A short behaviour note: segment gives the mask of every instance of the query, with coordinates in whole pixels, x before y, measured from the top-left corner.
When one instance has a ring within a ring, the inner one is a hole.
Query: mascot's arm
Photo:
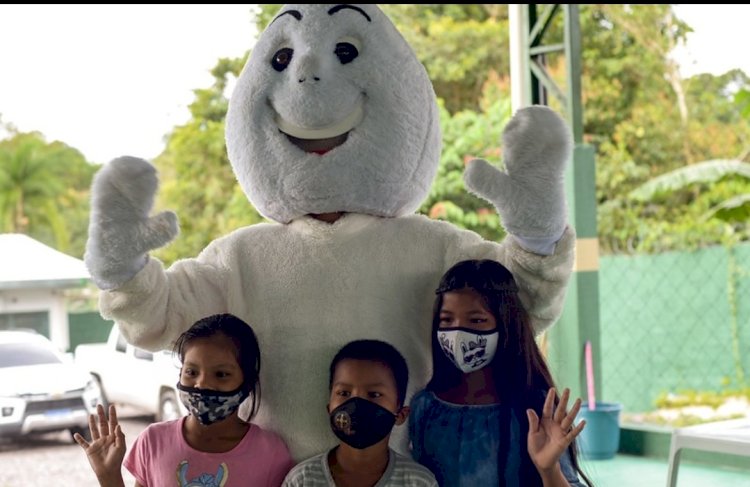
[[[572,136],[564,120],[552,110],[542,105],[519,109],[503,131],[503,146],[504,172],[481,160],[471,161],[466,169],[465,182],[470,191],[491,202],[496,208],[509,235],[502,244],[502,249],[481,254],[491,258],[494,253],[513,273],[520,288],[522,301],[531,315],[537,334],[555,322],[561,313],[568,282],[574,261],[575,233],[567,224],[567,210],[565,198],[564,177],[565,168],[572,155]]]
[[[156,169],[146,161],[132,157],[121,157],[107,164],[97,173],[92,185],[90,224],[84,259],[93,280],[103,292],[100,296],[100,308],[103,316],[117,320],[127,340],[143,348],[156,349],[169,346],[172,339],[199,317],[210,314],[212,310],[224,309],[224,287],[226,283],[222,277],[221,266],[213,252],[206,250],[200,259],[183,261],[165,273],[160,261],[148,257],[148,251],[161,247],[173,239],[178,234],[177,217],[172,211],[150,216],[158,184]]]
[[[572,227],[566,227],[561,238],[557,241],[553,254],[545,256],[527,251],[510,235],[499,244],[485,240],[472,232],[462,231],[453,243],[447,255],[446,269],[460,260],[471,259],[491,259],[499,261],[511,271],[519,288],[519,296],[532,321],[532,325],[537,335],[554,324],[562,313],[568,282],[573,268],[576,236]]]
[[[174,339],[200,318],[227,311],[227,295],[230,277],[228,271],[215,257],[217,246],[211,245],[196,259],[186,259],[177,262],[165,271],[159,259],[150,258],[145,266],[136,276],[121,287],[100,293],[99,307],[102,316],[116,321],[128,342],[148,350],[170,349]]]

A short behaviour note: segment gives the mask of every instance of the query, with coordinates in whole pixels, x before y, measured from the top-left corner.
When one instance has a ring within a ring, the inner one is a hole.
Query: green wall
[[[103,319],[97,311],[92,312],[72,313],[68,316],[69,320],[70,352],[74,351],[76,346],[83,343],[101,343],[107,341],[113,322],[113,321]]]

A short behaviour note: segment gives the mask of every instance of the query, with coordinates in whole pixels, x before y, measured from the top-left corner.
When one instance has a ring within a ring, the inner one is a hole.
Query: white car
[[[95,412],[96,405],[101,402],[101,394],[97,383],[88,371],[78,366],[56,348],[49,339],[38,333],[27,331],[0,331],[0,437],[6,437],[65,430],[69,430],[71,434],[77,432],[88,438],[88,415]]]
[[[154,417],[156,421],[170,420],[186,415],[187,411],[180,401],[176,385],[179,380],[180,367],[178,359],[169,351],[149,352],[127,343],[117,327],[113,325],[106,343],[77,345],[74,354],[76,363],[87,370],[97,381],[102,392],[104,404],[110,403],[128,406]]]

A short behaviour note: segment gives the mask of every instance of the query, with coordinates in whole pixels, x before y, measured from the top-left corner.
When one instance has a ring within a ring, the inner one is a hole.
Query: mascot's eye
[[[347,64],[353,61],[359,55],[357,48],[353,44],[346,42],[337,43],[337,44],[334,52],[342,64]]]
[[[286,69],[290,63],[292,59],[293,55],[293,49],[289,48],[283,48],[275,53],[271,61],[271,65],[276,71],[280,72]]]

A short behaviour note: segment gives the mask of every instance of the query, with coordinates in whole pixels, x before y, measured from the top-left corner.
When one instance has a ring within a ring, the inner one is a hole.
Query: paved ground
[[[47,487],[51,486],[82,487],[99,487],[81,447],[72,440],[68,432],[61,432],[23,438],[12,441],[0,438],[0,487]],[[150,418],[136,415],[138,413],[118,410],[128,449],[135,438],[150,422]],[[126,487],[134,486],[134,479],[123,469]]]
[[[666,460],[618,454],[615,458],[610,460],[589,461],[583,460],[582,465],[584,471],[592,481],[596,487],[666,487],[668,465]],[[680,464],[677,487],[750,487],[750,460],[747,469],[737,469],[682,461]]]
[[[27,438],[11,442],[0,438],[0,487],[45,487],[54,486],[77,487],[99,487],[81,448],[71,440],[67,432],[60,433]],[[597,487],[664,487],[666,483],[667,461],[626,455],[617,455],[614,459],[601,461],[583,461],[583,468]],[[717,486],[750,487],[750,464],[747,471],[694,464],[681,462],[678,487]],[[128,447],[137,436],[150,422],[150,418],[126,410],[118,411]],[[125,487],[134,486],[134,479],[124,470]]]

